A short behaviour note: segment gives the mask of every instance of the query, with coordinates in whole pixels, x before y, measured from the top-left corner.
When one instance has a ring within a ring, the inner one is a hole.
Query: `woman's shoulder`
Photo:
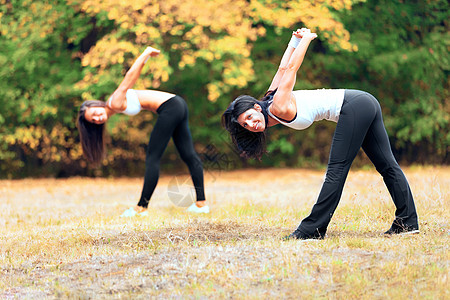
[[[115,112],[119,112],[120,110],[120,106],[119,108],[117,104],[115,104],[117,103],[113,101],[115,98],[114,92],[108,99],[106,102],[106,106],[110,109]]]
[[[106,102],[107,107],[116,112],[120,112],[124,110],[126,107],[126,96],[127,90],[122,88],[117,88],[108,99]]]

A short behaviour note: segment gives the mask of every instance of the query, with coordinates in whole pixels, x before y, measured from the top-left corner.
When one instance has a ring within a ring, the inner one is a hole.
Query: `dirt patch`
[[[174,205],[166,195],[172,177],[162,177],[150,205],[148,217],[127,219],[118,217],[128,207],[135,204],[142,186],[142,179],[84,179],[4,181],[0,190],[0,299],[73,299],[224,298],[248,299],[265,298],[348,298],[448,298],[449,240],[448,210],[450,195],[450,168],[416,168],[405,171],[413,190],[420,220],[421,234],[408,237],[386,237],[381,234],[392,222],[395,209],[381,178],[375,171],[357,171],[350,174],[340,203],[328,228],[328,237],[321,241],[281,241],[282,237],[296,228],[301,220],[308,215],[323,182],[323,172],[300,170],[249,170],[206,174],[206,192],[211,210],[209,215],[193,215]]]

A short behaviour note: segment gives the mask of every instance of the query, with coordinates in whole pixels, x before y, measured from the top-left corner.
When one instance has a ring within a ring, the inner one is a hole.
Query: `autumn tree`
[[[449,5],[447,1],[323,0],[315,1],[247,0],[210,0],[174,1],[71,0],[63,1],[0,0],[0,59],[2,80],[0,84],[0,177],[142,174],[145,147],[153,125],[151,113],[145,113],[132,117],[117,115],[108,122],[109,144],[107,157],[102,168],[91,169],[82,157],[75,122],[77,110],[82,101],[89,99],[106,100],[118,85],[136,57],[148,44],[162,50],[161,55],[147,63],[135,89],[161,89],[181,95],[186,99],[190,110],[190,124],[197,150],[201,154],[206,149],[218,149],[225,160],[235,159],[228,135],[220,126],[220,116],[231,100],[241,93],[261,97],[268,87],[291,35],[292,30],[305,25],[320,35],[311,45],[297,79],[295,89],[330,88],[355,88],[369,91],[380,99],[385,115],[385,121],[397,155],[406,162],[447,162],[450,145],[448,91],[448,29]],[[270,133],[268,148],[271,152],[258,166],[316,166],[326,163],[334,123],[318,122],[306,131],[294,132],[281,128]],[[164,158],[164,168],[176,168],[177,160],[173,147],[169,147],[169,152]]]
[[[292,30],[302,26],[307,26],[322,33],[322,39],[333,49],[356,50],[355,46],[349,43],[349,32],[334,18],[333,10],[350,9],[353,1],[267,1],[222,0],[218,1],[204,0],[179,2],[174,0],[160,1],[141,1],[125,2],[117,0],[103,1],[86,0],[69,2],[85,13],[99,19],[113,21],[117,27],[104,37],[83,57],[84,78],[77,86],[83,93],[83,100],[94,98],[106,99],[117,85],[135,58],[147,44],[162,50],[162,55],[148,63],[135,88],[164,88],[182,95],[187,99],[193,115],[191,122],[196,140],[205,142],[224,143],[223,138],[220,134],[219,113],[229,101],[229,96],[239,90],[245,89],[256,79],[252,51],[257,40],[266,35],[267,28],[276,33],[276,40],[285,46],[290,37]],[[108,158],[109,162],[126,157],[130,159],[137,154],[133,149],[140,145],[145,145],[151,127],[148,123],[148,117],[143,115],[130,119],[124,117],[110,125],[110,131],[117,136],[123,136],[127,133],[133,146],[113,149]],[[208,130],[213,125],[217,130]],[[139,159],[144,157],[141,151]]]
[[[74,147],[77,136],[73,134],[73,98],[79,96],[74,90],[73,85],[82,78],[81,74],[82,70],[74,55],[75,51],[92,27],[89,23],[89,19],[80,15],[72,6],[67,6],[64,1],[0,0],[0,78],[0,150],[0,173],[2,177],[9,176],[33,175],[38,173],[52,175],[63,167],[52,169],[52,165],[70,165],[73,158],[78,156]]]

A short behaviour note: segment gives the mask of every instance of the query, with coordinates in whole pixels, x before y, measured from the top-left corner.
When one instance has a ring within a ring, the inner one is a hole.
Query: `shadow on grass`
[[[391,236],[387,235],[383,235],[384,231],[373,231],[369,232],[365,231],[354,231],[344,230],[342,231],[329,231],[327,234],[325,239],[366,239],[381,238],[386,237],[384,238],[388,238]]]
[[[288,230],[285,228],[242,224],[231,221],[221,223],[199,220],[195,220],[184,224],[150,230],[145,230],[111,231],[107,231],[103,232],[102,236],[93,240],[93,244],[109,244],[110,246],[131,248],[148,248],[178,244],[182,243],[193,246],[198,245],[225,243],[231,243],[246,240],[250,240],[281,239]]]
[[[272,227],[238,223],[233,221],[220,223],[203,220],[196,220],[177,226],[172,226],[150,230],[142,230],[142,229],[122,231],[104,231],[101,236],[93,239],[92,243],[96,245],[106,245],[119,248],[125,248],[138,250],[149,249],[155,249],[174,245],[195,246],[203,246],[201,245],[232,243],[242,241],[247,241],[278,240],[282,243],[283,238],[293,230],[292,228]],[[350,231],[329,231],[323,241],[332,240],[362,240],[384,238],[395,238],[396,236],[383,235],[383,231]],[[408,235],[403,238],[414,237],[418,237],[418,235]]]

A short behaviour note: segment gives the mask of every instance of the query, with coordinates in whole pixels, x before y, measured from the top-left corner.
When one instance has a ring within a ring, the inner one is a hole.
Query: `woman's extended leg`
[[[419,230],[417,214],[412,194],[407,180],[396,160],[392,152],[387,133],[383,121],[381,108],[377,100],[373,97],[373,101],[377,106],[377,113],[374,120],[370,126],[362,145],[363,149],[375,166],[378,172],[381,174],[391,196],[396,207],[395,218],[391,228],[386,233],[390,234],[406,232],[415,233]]]
[[[340,200],[345,181],[351,165],[359,150],[365,137],[366,133],[376,114],[376,108],[366,92],[347,90],[338,123],[333,138],[327,170],[326,177],[319,195],[318,199],[309,216],[302,220],[296,231],[289,236],[289,238],[305,239],[310,238],[324,238],[327,227],[336,208]]]
[[[173,133],[173,139],[176,147],[183,161],[185,162],[189,169],[190,173],[195,189],[196,193],[197,201],[205,201],[203,168],[202,163],[195,150],[194,147],[188,123],[188,111],[187,106],[184,100],[180,96],[180,101],[183,101],[185,108],[185,115],[182,121],[178,124]]]
[[[146,161],[146,168],[143,187],[140,199],[138,203],[138,206],[146,208],[157,184],[159,177],[160,160],[175,129],[184,116],[184,113],[180,106],[173,102],[173,97],[160,106],[158,110],[158,118],[151,134],[147,150]]]

